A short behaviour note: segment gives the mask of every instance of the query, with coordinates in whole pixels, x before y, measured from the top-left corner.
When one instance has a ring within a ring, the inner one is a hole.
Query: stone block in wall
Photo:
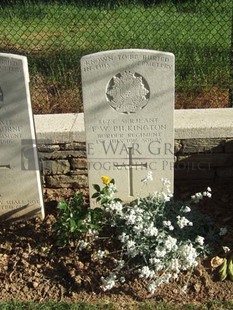
[[[183,146],[181,142],[182,141],[176,140],[175,139],[174,148],[174,154],[176,154],[182,150]]]
[[[66,174],[70,173],[71,169],[70,164],[68,160],[43,160],[42,163],[42,170],[44,175],[51,175],[62,174]]]
[[[71,172],[73,176],[78,175],[87,175],[88,173],[87,169],[75,169],[77,170],[72,170]]]
[[[86,154],[85,150],[66,150],[62,151],[56,151],[51,153],[39,152],[39,158],[42,159],[59,159],[74,158],[85,157],[86,155]]]
[[[224,148],[225,140],[221,139],[206,139],[202,138],[204,139],[188,139],[182,140],[183,150],[183,154],[200,153],[204,153],[202,152],[209,153],[223,152]]]
[[[84,150],[85,152],[86,148],[86,143],[82,142],[74,142],[72,143],[66,143],[63,148],[63,150]]]
[[[85,158],[72,158],[70,162],[71,166],[71,169],[74,170],[83,169],[87,169],[87,159]]]
[[[80,188],[87,187],[88,184],[87,177],[86,175],[55,175],[53,176],[46,176],[45,181],[46,179],[46,187],[49,188],[71,188],[75,190]]]
[[[75,194],[75,191],[73,189],[67,188],[59,188],[57,189],[46,189],[44,195],[44,200],[47,201],[61,201],[64,197],[65,199]]]
[[[38,140],[37,144],[38,142],[38,152],[52,153],[53,152],[60,150],[60,145],[56,144],[54,145],[50,145],[44,144],[46,145],[40,145],[39,142],[40,144],[40,140]]]

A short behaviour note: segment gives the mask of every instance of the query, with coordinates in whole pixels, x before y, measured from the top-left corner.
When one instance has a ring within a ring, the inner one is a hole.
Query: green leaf
[[[97,192],[93,194],[92,197],[92,198],[96,198],[100,196],[101,195]]]
[[[103,198],[102,200],[101,198],[101,203],[104,204],[108,202],[110,200],[107,198]]]
[[[68,205],[66,200],[61,200],[63,201],[59,202],[57,208],[61,210],[65,210],[66,209]]]
[[[70,219],[70,231],[73,232],[75,231],[76,227],[76,222],[72,219]]]
[[[104,195],[109,195],[109,192],[108,187],[105,187],[105,189],[104,187],[102,191]]]
[[[93,188],[98,192],[100,192],[100,190],[101,190],[99,185],[97,184],[93,184]]]

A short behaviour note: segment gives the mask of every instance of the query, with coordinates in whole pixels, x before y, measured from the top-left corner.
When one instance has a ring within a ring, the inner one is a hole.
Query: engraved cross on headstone
[[[114,167],[124,167],[128,168],[128,174],[129,192],[129,196],[134,196],[133,185],[133,168],[142,167],[148,168],[147,167],[147,163],[133,163],[132,152],[133,148],[132,147],[128,147],[128,149],[129,159],[128,164],[114,164]]]

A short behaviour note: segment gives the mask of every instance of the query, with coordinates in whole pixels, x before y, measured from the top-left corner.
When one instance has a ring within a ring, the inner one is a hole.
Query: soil
[[[233,282],[228,279],[220,282],[210,264],[211,258],[216,255],[224,257],[223,245],[233,249],[233,185],[219,186],[212,188],[213,198],[203,201],[198,208],[211,216],[219,227],[227,227],[228,232],[216,246],[215,251],[212,256],[200,260],[198,267],[192,273],[186,272],[181,274],[178,281],[162,286],[152,295],[148,294],[143,281],[130,281],[107,292],[100,291],[100,278],[107,267],[99,262],[95,262],[87,252],[77,252],[72,245],[61,248],[56,245],[52,227],[56,219],[56,201],[46,203],[46,218],[42,221],[39,217],[22,222],[2,223],[0,227],[0,300],[30,300],[40,302],[47,300],[66,301],[80,301],[97,302],[101,300],[107,302],[113,302],[121,309],[132,309],[128,306],[138,302],[147,300],[198,304],[212,300],[227,301],[233,301]],[[107,247],[112,245],[105,241]],[[188,286],[184,292],[184,285]],[[181,195],[187,196],[187,192]]]

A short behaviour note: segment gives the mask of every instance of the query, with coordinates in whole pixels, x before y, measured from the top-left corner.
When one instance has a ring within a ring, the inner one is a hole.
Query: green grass
[[[46,3],[38,1],[32,3],[28,0],[24,0],[10,6],[0,6],[0,50],[25,54],[29,59],[30,71],[31,75],[41,75],[46,81],[58,84],[68,88],[77,87],[77,81],[80,81],[80,71],[79,62],[82,55],[98,51],[123,48],[137,48],[152,49],[173,52],[176,57],[176,91],[191,91],[216,86],[227,90],[232,84],[230,77],[230,63],[232,12],[232,0],[165,1],[153,6],[146,8],[141,4],[116,6],[113,10],[105,7],[99,8],[94,6],[86,7],[70,2],[66,4],[53,1]]]
[[[15,301],[13,302],[0,302],[0,309],[3,310],[114,310],[121,309],[119,306],[115,306],[111,303],[100,302],[95,304],[84,302],[71,303],[59,302],[33,303],[34,302],[19,302]],[[231,310],[233,306],[233,303],[227,302],[213,302],[204,303],[201,305],[183,304],[179,304],[159,302],[150,302],[126,303],[122,304],[122,309],[132,310],[187,310]]]

